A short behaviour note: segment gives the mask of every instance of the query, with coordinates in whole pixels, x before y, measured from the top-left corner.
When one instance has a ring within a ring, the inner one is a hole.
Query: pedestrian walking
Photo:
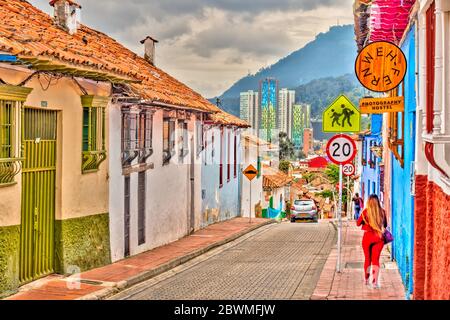
[[[358,195],[360,194],[356,193],[352,200],[354,203],[355,212],[354,216],[355,220],[358,220],[360,216],[360,213],[363,208],[363,199]]]
[[[362,230],[364,230],[364,234],[362,242],[365,257],[364,268],[365,284],[369,285],[370,274],[372,273],[372,287],[376,289],[380,288],[378,281],[379,272],[380,266],[379,259],[385,243],[384,234],[387,227],[387,220],[385,212],[382,208],[379,199],[377,195],[371,195],[368,200],[366,208],[365,208],[357,221],[357,226],[362,226]]]

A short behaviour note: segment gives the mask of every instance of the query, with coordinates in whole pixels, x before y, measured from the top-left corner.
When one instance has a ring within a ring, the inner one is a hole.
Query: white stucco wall
[[[204,197],[202,200],[202,218],[201,225],[203,227],[216,222],[226,220],[240,215],[240,210],[239,206],[240,202],[239,182],[241,155],[241,144],[240,133],[232,128],[224,128],[223,183],[222,187],[219,186],[220,152],[220,130],[219,126],[213,126],[206,131],[207,148],[204,150],[202,158],[202,179],[201,187]],[[235,178],[234,174],[234,135],[237,134],[237,174]],[[230,152],[230,180],[227,179],[227,166],[228,152]],[[230,133],[230,150],[228,150],[228,133]],[[214,134],[214,143],[211,141]]]
[[[189,153],[185,158],[183,162],[179,164],[178,145],[175,146],[175,153],[169,164],[163,166],[163,111],[157,110],[153,117],[153,134],[152,143],[154,154],[147,159],[147,163],[154,163],[154,169],[149,169],[146,174],[146,233],[145,244],[138,245],[138,173],[131,173],[130,178],[130,255],[134,255],[177,240],[188,234],[190,230],[190,168],[191,150],[189,142]],[[124,178],[122,173],[121,156],[121,113],[119,104],[111,107],[110,122],[110,134],[111,138],[110,155],[110,166],[111,170],[110,183],[110,212],[111,246],[112,261],[123,259],[124,251]],[[200,209],[200,164],[196,164],[194,173],[195,215],[197,220]],[[194,137],[195,121],[193,117],[188,123],[189,141]],[[196,139],[194,139],[194,159],[197,159],[196,148]],[[177,138],[179,133],[176,125],[175,134]],[[194,225],[200,224],[196,220]]]
[[[251,217],[255,217],[255,207],[259,202],[262,207],[263,203],[263,178],[261,173],[259,178],[255,177],[251,182],[251,205],[250,202],[250,182],[244,175],[242,178],[242,200],[241,215],[244,217],[249,217],[249,213],[251,209]],[[250,164],[257,168],[258,150],[257,146],[254,143],[247,141],[247,144],[244,139],[241,139],[242,164],[243,169],[247,168]]]
[[[81,217],[108,212],[108,160],[101,163],[98,171],[85,174],[81,173],[82,151],[82,108],[80,96],[84,94],[72,79],[63,77],[50,83],[44,77],[38,78],[35,74],[24,86],[33,89],[25,102],[24,106],[57,111],[57,142],[55,194],[55,216],[57,220]],[[21,215],[21,199],[22,185],[21,172],[15,177],[16,185],[0,188],[0,209],[3,214],[0,220],[0,225],[16,225],[20,223]],[[13,85],[17,85],[32,74],[32,70],[0,63],[0,76],[6,82]],[[110,95],[111,84],[87,80],[78,79],[79,83],[87,90],[88,94],[106,97]],[[108,130],[108,108],[106,114],[106,133]],[[104,141],[108,145],[108,134]],[[41,107],[44,101],[47,106]]]

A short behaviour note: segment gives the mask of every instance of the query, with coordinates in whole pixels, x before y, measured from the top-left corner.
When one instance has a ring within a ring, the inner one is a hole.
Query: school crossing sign
[[[323,113],[323,132],[332,133],[354,133],[360,131],[360,126],[361,118],[360,111],[353,104],[345,95],[340,95]]]

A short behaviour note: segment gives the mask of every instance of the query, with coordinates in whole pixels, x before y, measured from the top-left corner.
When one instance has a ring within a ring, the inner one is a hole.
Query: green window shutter
[[[82,144],[82,150],[85,151],[89,151],[89,108],[84,107],[83,110],[83,125]]]

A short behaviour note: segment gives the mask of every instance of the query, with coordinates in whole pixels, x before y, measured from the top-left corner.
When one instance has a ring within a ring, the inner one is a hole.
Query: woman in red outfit
[[[383,236],[384,230],[387,226],[387,221],[385,212],[381,207],[380,202],[377,195],[371,195],[368,200],[366,208],[365,208],[357,221],[357,226],[362,226],[362,230],[364,230],[364,234],[362,242],[365,258],[364,268],[365,272],[365,284],[368,285],[370,274],[369,267],[372,266],[372,283],[374,288],[379,288],[378,279],[380,265],[379,260],[384,244],[384,238]]]

